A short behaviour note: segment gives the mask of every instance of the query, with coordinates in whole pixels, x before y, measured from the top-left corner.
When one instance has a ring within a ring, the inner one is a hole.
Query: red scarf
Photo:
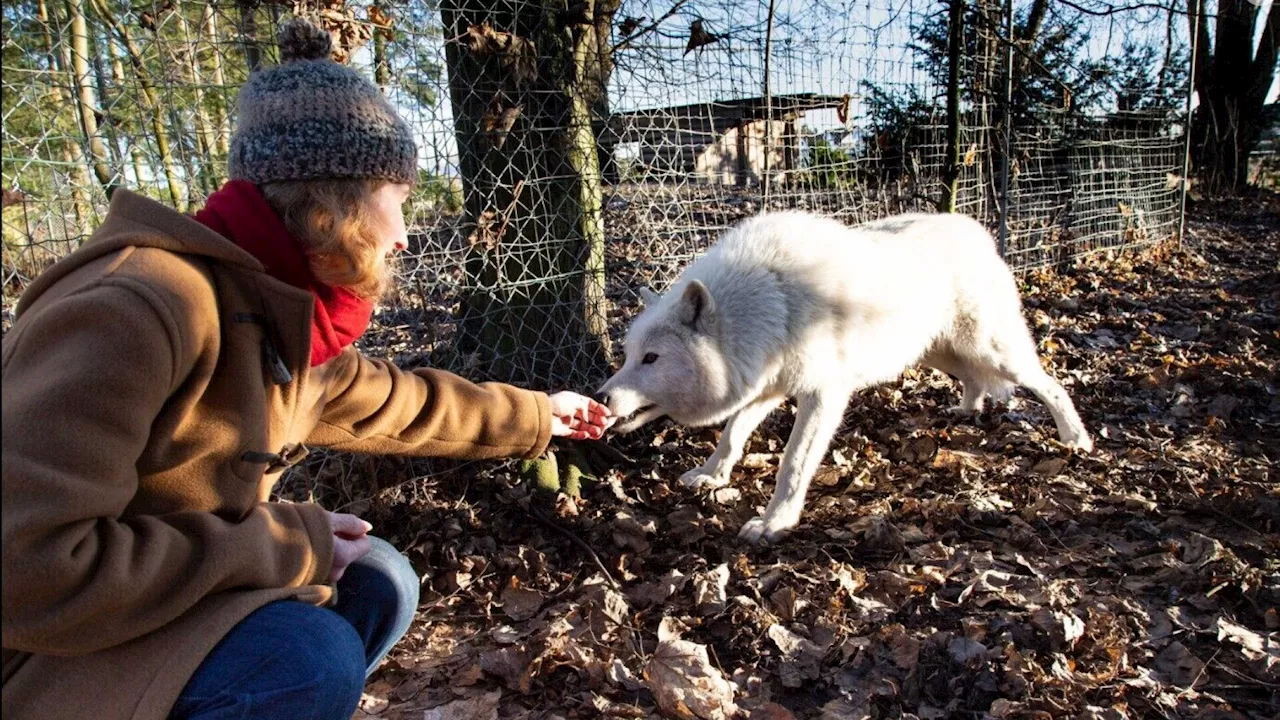
[[[209,197],[204,208],[194,215],[195,220],[224,236],[259,260],[272,277],[312,293],[315,299],[311,330],[311,366],[316,366],[334,357],[364,333],[371,319],[373,303],[343,288],[326,285],[315,278],[299,241],[292,236],[256,186],[248,181],[232,180]]]

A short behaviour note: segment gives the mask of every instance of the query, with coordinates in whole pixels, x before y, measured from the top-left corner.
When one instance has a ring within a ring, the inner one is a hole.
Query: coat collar
[[[314,296],[309,292],[268,276],[261,262],[226,238],[188,216],[160,203],[128,190],[120,189],[114,192],[107,216],[101,226],[79,248],[44,271],[27,286],[16,308],[18,317],[55,283],[85,265],[129,247],[147,247],[207,260],[244,278],[246,286],[241,290],[251,292],[260,299],[259,307],[223,308],[231,312],[259,313],[270,318],[286,363],[294,374],[309,366],[311,316],[314,309]]]

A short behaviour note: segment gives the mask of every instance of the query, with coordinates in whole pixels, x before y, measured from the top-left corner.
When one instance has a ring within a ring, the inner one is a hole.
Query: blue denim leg
[[[244,719],[349,720],[358,704],[365,680],[408,629],[418,605],[419,579],[406,559],[387,542],[374,537],[371,553],[349,566],[337,586],[337,603],[331,610],[293,601],[279,601],[262,607],[237,624],[207,656],[188,683],[170,715],[170,720],[215,720]]]
[[[337,586],[337,602],[333,609],[352,624],[364,643],[366,662],[366,676],[371,675],[392,648],[408,630],[418,607],[420,588],[419,577],[405,557],[390,544],[379,538],[371,537],[373,548],[368,554],[348,567]]]
[[[251,718],[263,720],[349,720],[359,702],[365,681],[365,655],[363,643],[351,624],[331,610],[289,600],[271,603],[253,612],[233,628],[207,656],[188,683],[171,712],[171,720],[241,720]]]

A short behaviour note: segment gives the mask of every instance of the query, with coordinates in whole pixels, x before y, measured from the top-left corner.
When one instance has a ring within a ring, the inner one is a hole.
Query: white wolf
[[[1041,368],[1012,274],[997,253],[991,236],[975,219],[949,214],[907,214],[853,227],[806,212],[760,214],[729,229],[708,253],[689,266],[663,297],[642,288],[645,307],[627,331],[624,366],[599,389],[600,398],[620,420],[615,430],[627,433],[664,414],[689,427],[728,421],[707,463],[684,474],[680,481],[689,487],[726,485],[751,433],[785,397],[797,399],[797,420],[782,457],[774,494],[763,515],[746,522],[739,536],[754,543],[776,541],[798,523],[807,487],[839,426],[851,394],[860,389],[894,379],[918,361],[959,379],[964,391],[958,411],[980,412],[985,398],[1008,399],[1016,384],[1027,387],[1049,407],[1063,444],[1088,451],[1093,444],[1064,388]]]

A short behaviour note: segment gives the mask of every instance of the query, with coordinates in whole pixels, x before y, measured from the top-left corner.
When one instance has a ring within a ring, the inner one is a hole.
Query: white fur
[[[680,478],[688,486],[725,485],[752,432],[784,398],[796,398],[799,413],[779,468],[776,491],[764,514],[746,523],[739,535],[752,542],[775,541],[798,523],[808,486],[839,424],[851,394],[863,388],[892,380],[912,364],[923,363],[955,376],[964,386],[960,412],[981,411],[985,398],[1008,399],[1016,383],[1027,387],[1048,406],[1064,444],[1088,451],[1092,443],[1064,388],[1042,370],[1022,314],[1015,281],[986,230],[974,220],[960,215],[907,214],[851,228],[831,219],[800,212],[763,213],[731,228],[708,253],[689,266],[663,297],[644,290],[646,306],[627,331],[625,365],[601,389],[612,412],[624,418],[617,429],[625,433],[665,414],[688,426],[728,422],[709,460]]]

